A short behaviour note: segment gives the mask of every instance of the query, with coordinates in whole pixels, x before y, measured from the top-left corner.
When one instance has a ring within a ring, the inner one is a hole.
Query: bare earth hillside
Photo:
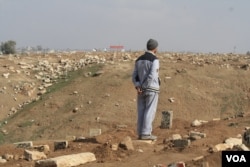
[[[250,73],[249,69],[250,57],[245,55],[222,54],[172,53],[159,53],[160,67],[161,89],[158,108],[155,120],[153,133],[158,136],[158,140],[153,144],[138,143],[135,129],[137,116],[136,107],[136,93],[131,80],[131,76],[135,59],[144,52],[107,52],[103,53],[95,52],[73,54],[63,53],[43,55],[5,55],[0,57],[0,155],[9,154],[20,157],[1,164],[0,166],[34,166],[35,162],[22,159],[24,149],[15,147],[12,143],[24,141],[32,141],[36,144],[50,144],[51,152],[46,156],[50,158],[74,153],[93,152],[98,160],[81,166],[91,167],[132,166],[147,166],[152,167],[157,164],[168,164],[179,161],[185,161],[187,166],[202,166],[202,162],[208,162],[211,167],[221,167],[221,152],[211,152],[211,148],[230,137],[238,138],[243,134],[245,127],[250,126],[249,106],[250,102]],[[188,136],[191,131],[205,133],[207,137],[191,141],[190,145],[184,148],[177,148],[167,145],[165,141],[174,134],[179,134],[183,137]],[[69,147],[63,150],[53,151],[53,144],[54,140],[65,140],[72,136],[89,138],[90,129],[101,129],[102,134],[93,138],[79,142],[69,141]],[[119,148],[116,152],[108,147],[123,140],[126,136],[130,136],[134,142],[134,151]],[[162,111],[169,111],[173,111],[173,127],[169,129],[161,129]],[[194,120],[203,120],[208,122],[197,127],[190,126]],[[192,162],[192,158],[204,156],[201,160]],[[212,120],[216,117],[218,121]]]

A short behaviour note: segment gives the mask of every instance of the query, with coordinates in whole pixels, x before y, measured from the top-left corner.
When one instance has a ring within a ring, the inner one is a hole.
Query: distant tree
[[[250,56],[250,51],[247,51],[246,55]]]
[[[43,49],[41,45],[38,45],[36,49],[38,50],[36,51],[42,51]]]
[[[16,42],[12,40],[8,40],[10,41],[4,42],[1,43],[0,50],[1,50],[3,54],[12,54],[16,53]]]

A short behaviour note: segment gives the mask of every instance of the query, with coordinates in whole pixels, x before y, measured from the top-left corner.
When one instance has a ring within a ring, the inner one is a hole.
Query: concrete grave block
[[[192,131],[189,133],[190,137],[196,136],[200,136],[201,138],[205,138],[206,136],[206,134],[204,133],[193,131]]]
[[[242,142],[244,144],[248,147],[250,147],[250,129],[249,129],[245,131],[243,135]]]
[[[182,148],[190,145],[191,141],[190,143],[190,140],[186,139],[176,139],[178,140],[173,140],[172,142],[174,147],[177,147]]]
[[[202,124],[199,120],[194,120],[191,124],[193,127],[197,127],[202,125]]]
[[[189,139],[194,140],[200,140],[202,138],[200,136],[194,135],[189,137],[191,138]]]
[[[212,121],[220,121],[222,119],[218,118],[213,118]]]
[[[75,137],[77,138],[73,141],[76,142],[83,142],[87,140],[86,137]]]
[[[45,159],[48,157],[42,152],[36,151],[32,151],[26,150],[24,152],[24,156],[26,160],[31,161]]]
[[[234,146],[241,145],[242,143],[242,139],[236,138],[229,138],[225,140],[225,143],[230,144],[232,144]]]
[[[66,136],[66,140],[71,141],[72,141],[76,140],[76,136]]]
[[[68,141],[64,140],[66,141],[55,141],[54,144],[54,149],[55,151],[60,149],[64,149],[68,148]]]
[[[173,115],[173,111],[163,111],[162,113],[161,128],[164,129],[168,129],[172,128],[172,123]]]
[[[124,129],[128,127],[127,125],[121,124],[120,125],[116,125],[116,128],[120,129]]]
[[[172,140],[177,140],[182,139],[182,138],[180,134],[173,134],[172,136]]]
[[[118,144],[113,144],[112,143],[111,148],[113,151],[117,151],[118,149]]]
[[[45,160],[40,160],[35,163],[35,167],[70,167],[77,166],[90,162],[95,161],[96,159],[95,155],[92,153],[87,152],[85,153],[81,153],[77,154],[67,155],[62,156],[49,159]]]
[[[15,144],[17,148],[32,148],[33,146],[33,142],[31,141],[26,141],[22,142],[14,143],[14,146]]]
[[[233,144],[221,143],[216,145],[215,145],[213,149],[213,152],[223,151],[228,149],[232,149],[233,148]]]
[[[93,137],[101,135],[101,129],[90,129],[89,134],[90,137]]]
[[[175,163],[171,163],[173,164],[168,165],[168,167],[186,167],[184,162],[177,162]]]

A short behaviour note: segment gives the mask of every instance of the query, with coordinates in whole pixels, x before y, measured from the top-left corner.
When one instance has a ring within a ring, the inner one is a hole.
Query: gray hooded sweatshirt
[[[133,74],[132,79],[133,83],[135,87],[139,87],[144,91],[148,91],[159,92],[160,87],[159,72],[159,61],[158,59],[152,52],[148,51],[146,52],[136,60]]]

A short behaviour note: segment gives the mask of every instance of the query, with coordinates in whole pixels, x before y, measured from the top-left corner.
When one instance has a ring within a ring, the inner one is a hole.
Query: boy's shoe
[[[138,138],[141,140],[156,140],[157,138],[157,136],[151,135],[142,135]]]

